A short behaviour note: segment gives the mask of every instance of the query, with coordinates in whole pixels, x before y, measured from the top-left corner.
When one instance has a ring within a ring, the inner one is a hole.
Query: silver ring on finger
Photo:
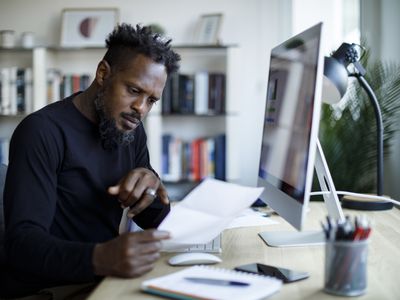
[[[151,196],[153,198],[157,197],[156,196],[156,189],[151,188],[147,188],[145,191],[145,194]]]

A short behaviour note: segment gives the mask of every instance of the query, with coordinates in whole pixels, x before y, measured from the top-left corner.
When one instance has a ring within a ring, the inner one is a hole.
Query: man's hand
[[[103,276],[113,276],[129,278],[138,277],[152,270],[155,262],[160,256],[159,252],[161,248],[161,240],[166,239],[170,237],[168,232],[151,229],[140,232],[122,234],[116,238],[104,243],[98,244],[94,248],[92,260],[95,274]]]
[[[169,203],[167,192],[160,180],[151,170],[144,168],[138,168],[133,170],[132,170],[123,178],[120,181],[117,185],[109,187],[108,190],[109,194],[117,196],[123,207],[131,207],[128,214],[130,218],[138,214],[147,207],[154,201],[156,195],[159,197],[162,203],[167,204]],[[145,192],[156,190],[156,194],[155,196]]]

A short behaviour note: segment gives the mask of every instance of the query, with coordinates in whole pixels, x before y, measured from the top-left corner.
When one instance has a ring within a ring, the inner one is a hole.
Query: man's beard
[[[112,118],[107,114],[104,103],[104,93],[98,93],[94,101],[96,114],[97,114],[99,122],[99,132],[102,145],[104,149],[111,150],[116,148],[120,145],[126,146],[127,145],[134,141],[134,130],[128,131],[128,132],[118,129],[116,125],[116,120]],[[139,119],[141,117],[134,116]]]

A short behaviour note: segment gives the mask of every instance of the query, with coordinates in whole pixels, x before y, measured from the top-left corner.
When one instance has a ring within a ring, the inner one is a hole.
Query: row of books
[[[201,71],[194,74],[183,74],[179,73],[171,75],[168,79],[162,95],[162,114],[197,114],[201,115],[206,114],[221,114],[225,113],[226,76],[222,73],[216,73]]]
[[[8,161],[9,147],[9,139],[5,138],[0,138],[0,163],[8,165]]]
[[[162,180],[167,181],[174,182],[187,180],[192,181],[199,181],[207,177],[223,180],[227,179],[225,174],[226,158],[225,151],[226,139],[224,134],[212,137],[198,138],[191,141],[185,141],[169,134],[162,135]]]
[[[7,115],[15,115],[19,113],[30,113],[33,108],[33,83],[32,68],[6,67],[4,68],[0,68],[0,114]]]
[[[33,111],[33,74],[31,68],[7,67],[3,68],[0,68],[0,114],[5,115],[28,114]],[[90,75],[86,74],[62,74],[59,70],[53,69],[49,69],[47,72],[47,102],[50,103],[60,100],[78,91],[85,90],[90,84]]]
[[[91,76],[88,74],[64,74],[60,71],[56,69],[49,69],[47,72],[47,99],[49,103],[51,103],[62,99],[70,95],[79,91],[85,90],[90,84]]]

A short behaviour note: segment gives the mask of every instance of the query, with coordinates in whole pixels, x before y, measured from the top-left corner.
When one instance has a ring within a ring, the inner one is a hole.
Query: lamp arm
[[[377,167],[377,195],[382,197],[383,193],[383,123],[381,111],[377,98],[374,92],[369,84],[366,80],[360,73],[352,75],[355,76],[368,95],[371,102],[373,106],[376,120],[377,132],[377,150],[378,154]]]

